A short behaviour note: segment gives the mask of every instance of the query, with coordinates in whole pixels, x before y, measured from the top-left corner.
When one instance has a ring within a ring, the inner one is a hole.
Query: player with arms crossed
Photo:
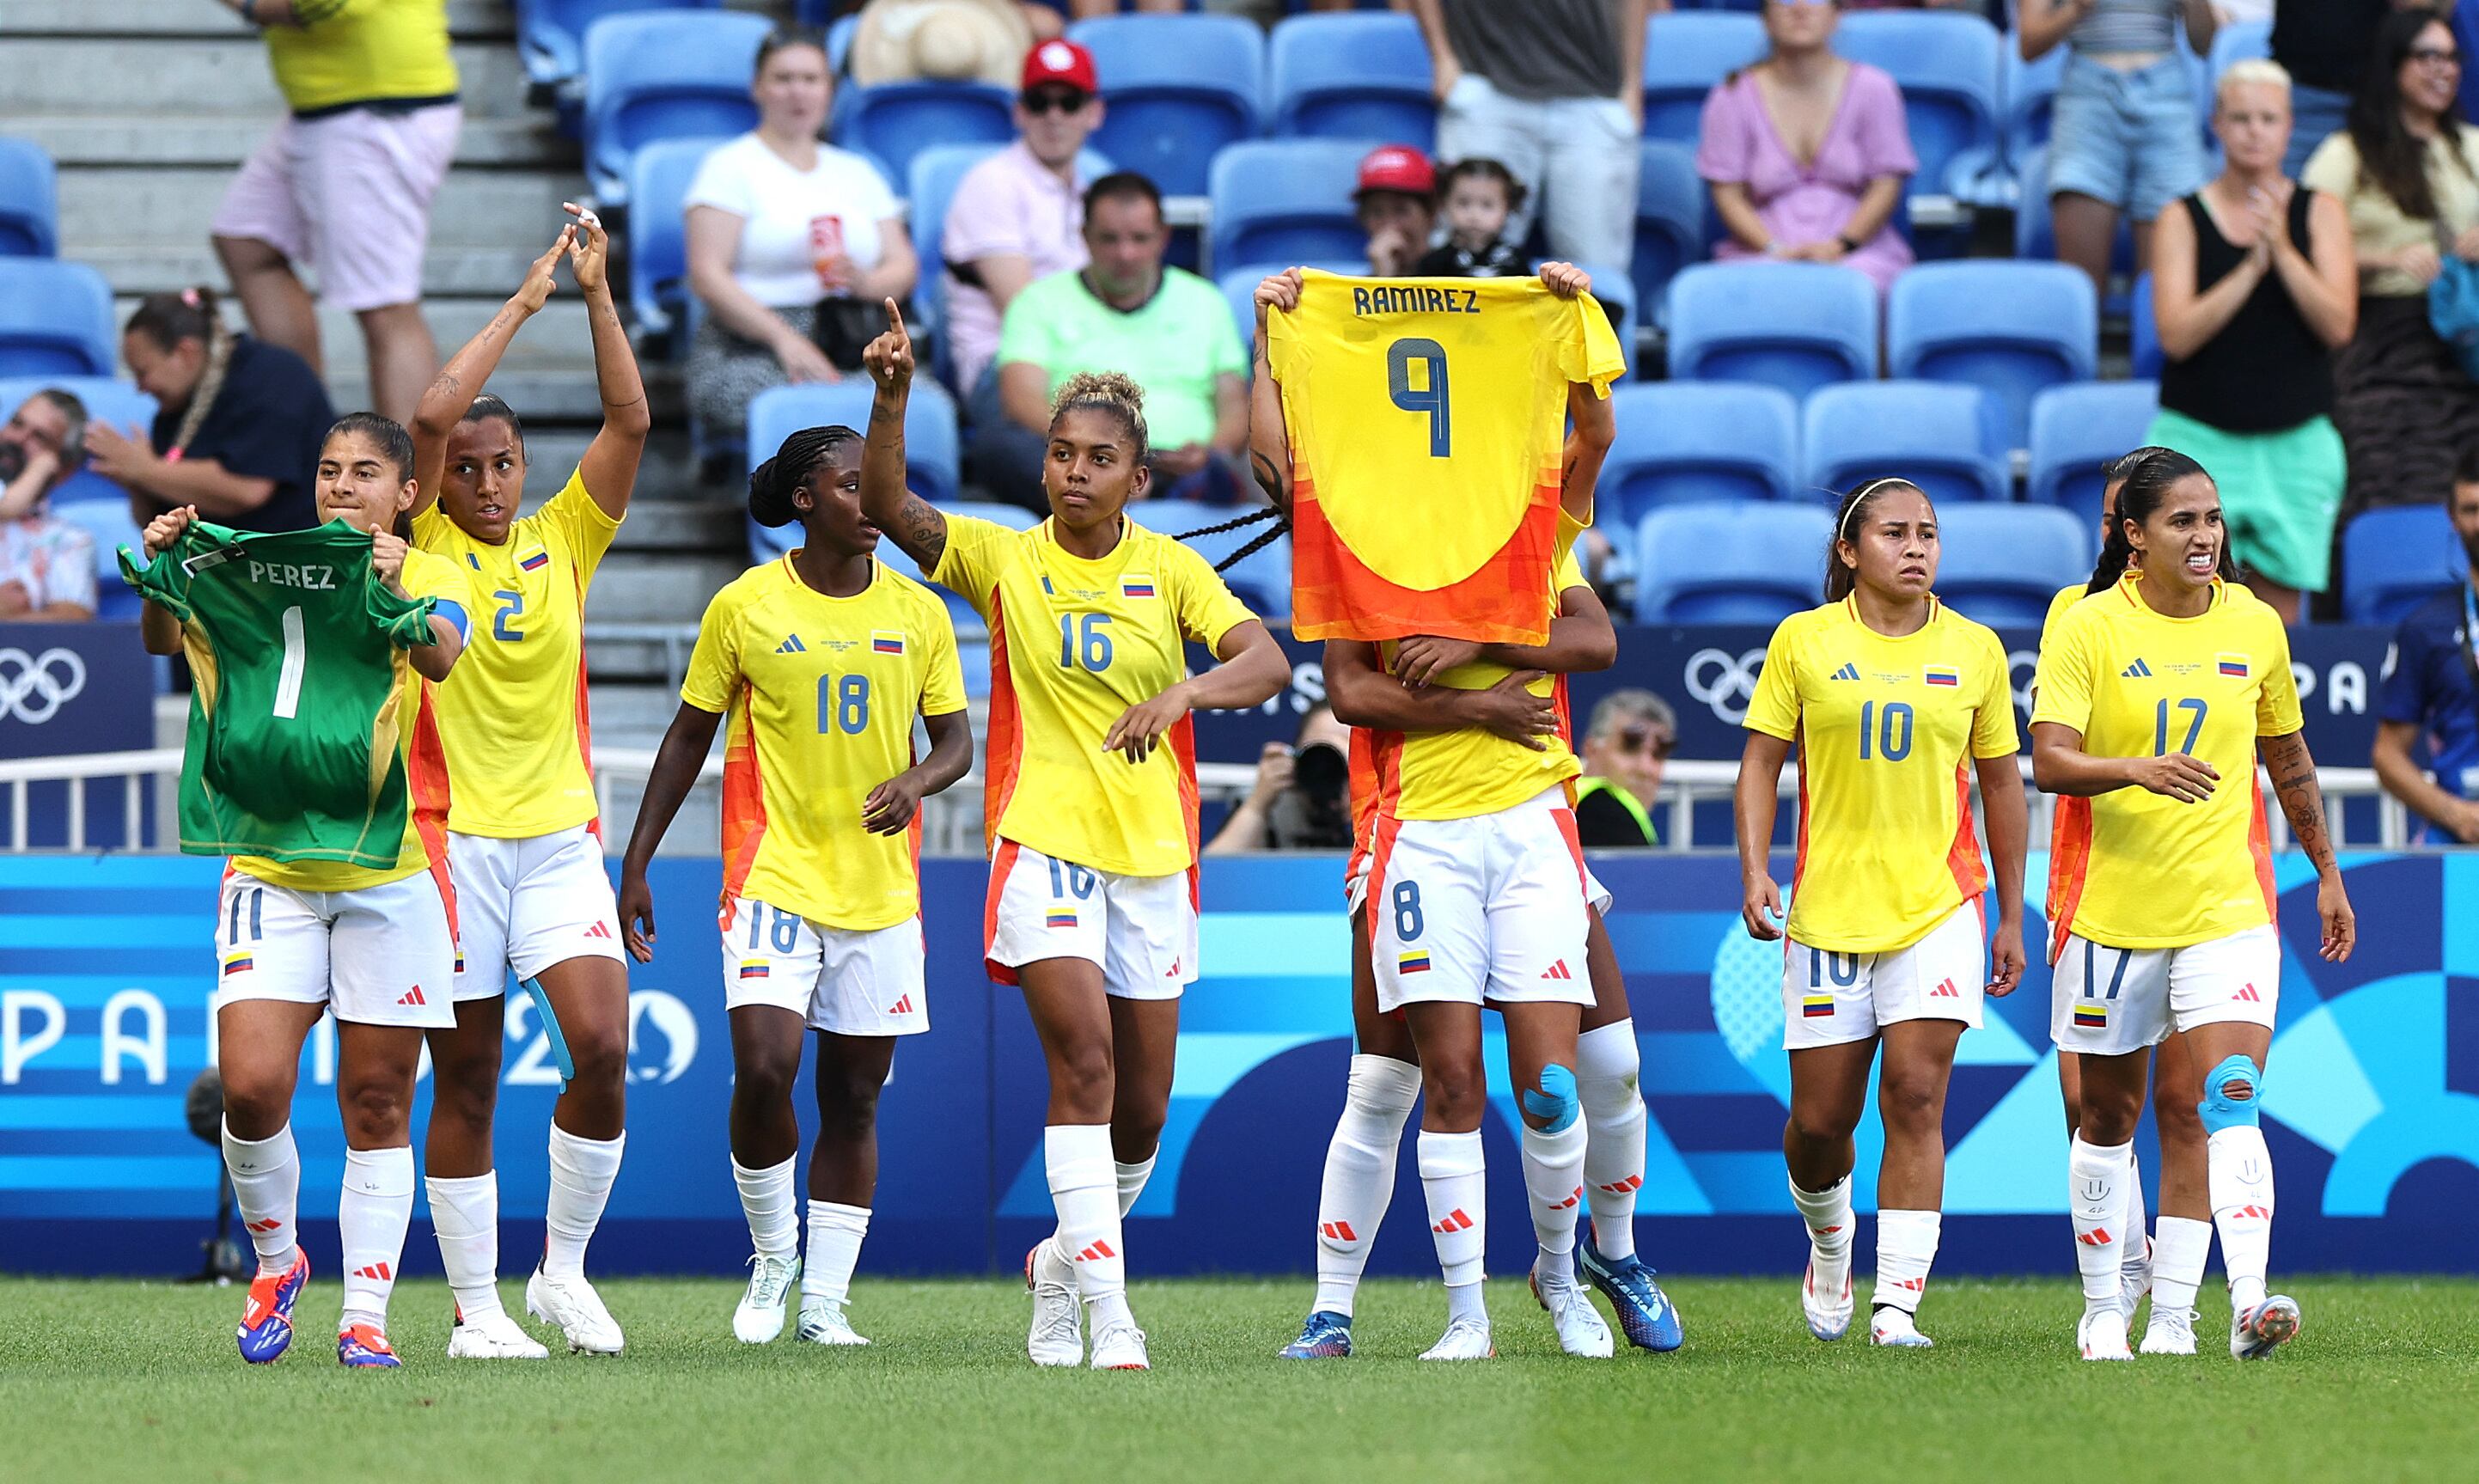
[[[1085,1358],[1078,1295],[1092,1314],[1092,1369],[1147,1369],[1145,1339],[1126,1306],[1122,1220],[1151,1173],[1172,1083],[1180,994],[1199,975],[1196,883],[1199,829],[1189,710],[1260,705],[1290,681],[1282,649],[1197,553],[1126,517],[1150,483],[1141,389],[1117,373],[1073,374],[1057,391],[1043,472],[1052,516],[1029,532],[939,512],[902,484],[902,428],[914,359],[897,306],[888,301],[889,329],[865,351],[876,388],[863,507],[934,580],[967,600],[989,624],[993,671],[984,817],[993,857],[985,914],[985,964],[994,982],[1020,985],[1047,1061],[1050,1091],[1043,1155],[1060,1228],[1026,1257],[1035,1308],[1027,1352],[1040,1366],[1073,1366]],[[1184,644],[1204,643],[1222,663],[1188,677]]]
[[[1824,605],[1787,618],[1774,633],[1744,725],[1749,731],[1734,795],[1746,927],[1759,940],[1786,939],[1782,993],[1793,1094],[1783,1140],[1792,1198],[1811,1237],[1801,1300],[1812,1335],[1838,1341],[1853,1318],[1853,1142],[1880,1044],[1879,1110],[1884,1129],[1871,1343],[1927,1348],[1915,1319],[1939,1241],[1945,1156],[1942,1113],[1959,1036],[1981,1023],[1983,995],[2010,994],[2024,971],[2022,892],[2029,827],[2006,652],[1993,631],[1949,609],[1932,593],[1940,554],[1935,513],[1926,495],[1907,480],[1879,477],[1844,496],[1827,552]],[[1788,922],[1769,863],[1782,765],[1797,746],[1802,811]],[[1984,943],[1982,894],[1989,882],[1969,806],[1975,775],[1983,800],[2000,911],[1993,945]]]
[[[2055,862],[2053,1038],[2081,1059],[2081,1126],[2072,1141],[2069,1197],[2085,1304],[2076,1339],[2085,1360],[2130,1359],[2119,1269],[2133,1153],[2152,1048],[2173,1030],[2186,1035],[2195,1064],[2206,1067],[2199,1114],[2207,1135],[2208,1189],[2233,1304],[2231,1354],[2259,1359],[2299,1332],[2296,1300],[2268,1292],[2265,1278],[2274,1196],[2270,1157],[2258,1120],[2262,1082],[2277,1009],[2282,945],[2274,924],[2275,876],[2255,762],[2267,767],[2296,840],[2317,869],[2321,957],[2340,962],[2354,948],[2356,925],[2331,841],[2279,617],[2233,577],[2217,486],[2190,457],[2162,449],[2130,472],[2086,599],[2061,619],[2040,655],[2033,723],[2035,779],[2044,790],[2090,801]]]
[[[457,565],[407,546],[393,530],[414,499],[413,445],[400,425],[362,412],[335,423],[319,452],[314,495],[324,525],[309,531],[237,538],[182,508],[156,518],[142,534],[149,567],[131,580],[147,599],[141,631],[149,653],[186,652],[198,681],[184,780],[183,849],[218,852],[192,827],[193,797],[214,808],[222,847],[233,851],[217,911],[216,1057],[226,1097],[221,1145],[240,1213],[260,1259],[237,1338],[244,1360],[270,1363],[291,1345],[293,1310],[310,1270],[295,1235],[300,1165],[289,1118],[304,1040],[324,1012],[337,1018],[337,1090],[346,1147],[338,1216],[345,1276],[337,1359],[349,1368],[397,1367],[386,1331],[386,1310],[413,1211],[415,1166],[408,1123],[424,1031],[451,1023],[454,909],[441,824],[446,783],[427,693],[455,668],[468,635],[469,583]],[[310,820],[321,799],[337,801],[342,839],[321,838]]]
[[[735,1060],[730,1119],[731,1166],[754,1244],[750,1284],[732,1318],[738,1340],[762,1344],[779,1335],[793,1280],[804,1285],[797,1340],[838,1345],[867,1344],[844,1315],[878,1176],[877,1108],[899,1037],[928,1031],[918,866],[919,805],[970,769],[972,743],[954,633],[941,600],[875,557],[881,529],[862,514],[863,437],[841,424],[796,431],[750,477],[750,514],[761,525],[802,525],[803,546],[728,584],[705,610],[676,716],[660,747],[626,857],[620,901],[631,955],[651,962],[655,930],[647,869],[664,832],[698,777],[723,713],[730,713],[724,780],[722,967]],[[805,1030],[816,1032],[820,1130],[809,1165],[809,1261],[801,1263],[795,1176],[800,1133],[792,1102]],[[916,715],[932,743],[926,757],[912,754]]]
[[[450,1358],[542,1358],[547,1352],[505,1314],[497,1289],[498,1204],[491,1135],[507,1018],[502,995],[509,971],[532,985],[567,1079],[550,1120],[545,1252],[525,1287],[528,1313],[559,1325],[573,1352],[618,1354],[625,1337],[584,1274],[585,1250],[604,1210],[623,1157],[629,991],[603,854],[592,773],[582,639],[584,595],[626,511],[651,422],[644,387],[607,283],[608,239],[599,221],[572,204],[576,219],[532,267],[519,291],[423,394],[414,427],[419,490],[413,542],[464,567],[491,610],[458,674],[438,695],[438,718],[450,778],[448,847],[460,906],[455,1027],[430,1034],[436,1086],[424,1164],[432,1218],[455,1305]],[[516,334],[553,293],[552,269],[565,254],[586,300],[605,422],[565,485],[537,513],[520,517],[527,467],[523,426],[505,401],[481,392]]]

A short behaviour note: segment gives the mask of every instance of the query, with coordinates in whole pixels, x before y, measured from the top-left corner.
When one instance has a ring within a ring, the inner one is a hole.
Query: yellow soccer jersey
[[[581,629],[585,593],[620,525],[594,502],[577,472],[542,509],[512,524],[506,543],[495,547],[473,539],[435,506],[414,519],[414,544],[466,567],[480,605],[468,651],[437,695],[438,721],[451,782],[449,828],[457,832],[502,838],[529,838],[568,829],[596,818]]]
[[[2020,751],[2006,652],[1995,632],[1934,601],[1928,624],[1910,635],[1890,638],[1866,627],[1850,599],[1791,616],[1774,633],[1744,724],[1749,729],[1797,743],[1802,812],[1788,932],[1801,944],[1836,953],[1880,953],[1907,947],[1985,888],[1987,875],[1969,809],[1972,762]]]
[[[1198,553],[1128,519],[1117,547],[1098,561],[1086,561],[1060,547],[1049,521],[1026,532],[949,514],[945,552],[932,577],[971,602],[990,627],[993,668],[984,797],[987,832],[1063,860],[1116,874],[1149,877],[1185,872],[1196,863],[1198,821],[1191,724],[1184,717],[1142,764],[1103,750],[1104,736],[1128,707],[1157,696],[1186,677],[1185,640],[1217,648],[1230,631],[1254,617]]]
[[[359,104],[388,101],[413,103],[452,101],[460,83],[450,50],[446,0],[294,0],[294,23],[264,28],[271,71],[295,116],[316,117]]]
[[[336,861],[279,862],[263,857],[233,857],[232,868],[267,883],[304,892],[346,891],[392,883],[430,868],[444,877],[447,862],[445,832],[451,792],[437,716],[437,687],[421,677],[401,653],[397,659],[396,704],[406,709],[396,729],[409,793],[405,832],[395,866],[381,868],[357,866]],[[469,661],[478,611],[466,568],[416,547],[407,550],[398,582],[408,597],[439,599],[438,614],[457,620],[466,629],[467,653],[460,655],[456,671]]]
[[[2269,837],[2258,775],[2257,741],[2304,728],[2285,629],[2277,614],[2241,586],[2215,581],[2211,606],[2195,619],[2167,618],[2143,604],[2139,574],[2129,572],[2115,589],[2073,607],[2042,646],[2033,721],[2074,727],[2089,755],[2125,758],[2184,753],[2211,764],[2221,780],[2208,802],[2187,805],[2131,785],[2083,800],[2052,858],[2052,932],[2060,940],[2068,932],[2106,946],[2134,949],[2174,948],[2204,942],[2272,923],[2275,895]]]
[[[2049,638],[2055,631],[2063,615],[2087,595],[2085,583],[2075,583],[2059,589],[2054,596],[2045,613],[2041,632],[2041,647],[2045,650]]]
[[[862,829],[863,803],[874,788],[911,766],[914,717],[960,712],[966,704],[954,635],[943,602],[924,587],[876,563],[869,587],[850,598],[830,598],[801,580],[788,554],[737,577],[712,600],[704,613],[680,697],[687,705],[728,715],[722,834],[725,874],[721,917],[728,924],[737,899],[755,898],[827,927],[868,932],[897,925],[918,913],[918,816],[905,834],[873,834]]]

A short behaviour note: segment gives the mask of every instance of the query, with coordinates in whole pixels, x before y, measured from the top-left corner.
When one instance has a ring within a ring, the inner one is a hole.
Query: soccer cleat
[[[1802,1302],[1807,1325],[1813,1337],[1824,1342],[1839,1341],[1847,1332],[1855,1309],[1850,1271],[1847,1267],[1842,1272],[1837,1299],[1829,1290],[1821,1297],[1818,1292],[1815,1257],[1813,1251],[1802,1278]]]
[[[395,1355],[384,1332],[374,1325],[354,1324],[338,1335],[337,1349],[339,1364],[355,1369],[396,1369],[402,1364]]]
[[[1600,1254],[1588,1234],[1581,1237],[1576,1246],[1578,1271],[1612,1303],[1621,1329],[1632,1345],[1655,1352],[1674,1351],[1683,1344],[1683,1329],[1677,1311],[1657,1284],[1654,1271],[1634,1256],[1615,1261]]]
[[[290,1267],[278,1274],[260,1273],[252,1280],[237,1336],[239,1351],[245,1361],[255,1364],[271,1363],[287,1350],[293,1339],[292,1310],[310,1274],[305,1252],[296,1246],[294,1259]]]
[[[551,1278],[538,1267],[526,1282],[525,1309],[532,1317],[559,1326],[573,1353],[617,1355],[626,1347],[623,1333],[593,1287],[583,1276]]]
[[[1150,1370],[1145,1335],[1130,1318],[1096,1324],[1091,1346],[1090,1369]]]
[[[1607,1326],[1592,1304],[1586,1292],[1571,1280],[1543,1287],[1537,1268],[1527,1278],[1535,1301],[1550,1316],[1562,1348],[1567,1354],[1588,1358],[1609,1358],[1614,1352],[1614,1342]]]
[[[2087,1361],[2129,1361],[2133,1357],[2128,1345],[2124,1314],[2114,1308],[2084,1314],[2078,1326],[2078,1346],[2082,1358]]]
[[[753,1270],[746,1292],[735,1309],[732,1323],[735,1337],[745,1343],[766,1343],[778,1338],[783,1326],[788,1295],[800,1274],[801,1263],[797,1256],[774,1256],[758,1253],[750,1260]]]
[[[2147,1355],[2174,1355],[2192,1356],[2197,1352],[2193,1324],[2197,1315],[2193,1309],[2172,1310],[2156,1304],[2151,1312],[2146,1331],[2139,1346],[2139,1353]]]
[[[1878,1308],[1873,1312],[1870,1342],[1873,1345],[1894,1347],[1930,1348],[1933,1346],[1933,1341],[1917,1329],[1914,1316],[1898,1308],[1886,1306]]]
[[[2139,1253],[2131,1251],[2120,1267],[2120,1305],[2131,1329],[2138,1307],[2151,1289],[2154,1254],[2154,1244],[2148,1235],[2141,1241]]]
[[[1298,1337],[1278,1352],[1278,1358],[1296,1359],[1345,1358],[1352,1354],[1351,1326],[1353,1317],[1332,1311],[1316,1311],[1308,1317]]]
[[[798,1342],[839,1346],[865,1346],[871,1343],[868,1339],[857,1334],[850,1325],[841,1307],[820,1299],[814,1302],[804,1299],[795,1337]]]
[[[1490,1326],[1485,1319],[1459,1318],[1451,1321],[1438,1342],[1418,1358],[1423,1361],[1470,1361],[1495,1358]]]
[[[447,1352],[450,1359],[548,1359],[549,1351],[503,1312],[469,1320],[460,1314],[453,1325]]]
[[[1071,1266],[1057,1253],[1054,1243],[1046,1239],[1027,1253],[1025,1267],[1027,1287],[1033,1296],[1033,1315],[1028,1340],[1028,1356],[1037,1365],[1048,1367],[1072,1367],[1084,1363],[1085,1348],[1082,1325],[1082,1310]]]
[[[2297,1301],[2285,1295],[2276,1294],[2234,1315],[2231,1332],[2231,1352],[2234,1359],[2250,1360],[2264,1358],[2281,1345],[2295,1338],[2302,1328],[2302,1318]]]

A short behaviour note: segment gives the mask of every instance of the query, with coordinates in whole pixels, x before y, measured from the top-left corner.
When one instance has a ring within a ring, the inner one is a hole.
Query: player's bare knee
[[[223,1075],[224,1119],[237,1138],[253,1140],[270,1137],[289,1121],[294,1088],[291,1079],[268,1075],[255,1075],[229,1068]]]
[[[403,1143],[409,1124],[411,1088],[388,1078],[374,1078],[340,1086],[340,1107],[349,1148],[389,1148]]]
[[[788,1065],[769,1060],[745,1062],[734,1067],[732,1100],[745,1109],[770,1109],[790,1099],[797,1073],[797,1062]]]
[[[1888,1075],[1880,1083],[1879,1096],[1880,1117],[1889,1130],[1900,1129],[1907,1133],[1933,1133],[1941,1126],[1945,1090],[1940,1079],[1923,1075]]]
[[[834,1138],[847,1142],[868,1138],[875,1129],[882,1086],[881,1078],[864,1068],[841,1068],[820,1065],[817,1082],[821,1138]]]
[[[574,1069],[571,1089],[592,1089],[613,1098],[623,1093],[627,1076],[627,1037],[624,1027],[587,1027],[566,1036]]]
[[[1051,1058],[1052,1091],[1054,1098],[1072,1107],[1087,1122],[1109,1122],[1115,1111],[1115,1065],[1109,1042],[1097,1039],[1061,1047]]]
[[[1475,1058],[1470,1064],[1455,1063],[1423,1066],[1423,1092],[1435,1113],[1450,1127],[1461,1128],[1477,1123],[1486,1106],[1486,1073]]]

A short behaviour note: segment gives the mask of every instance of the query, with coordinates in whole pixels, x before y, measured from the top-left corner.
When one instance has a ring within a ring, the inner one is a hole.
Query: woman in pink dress
[[[1840,10],[1832,0],[1767,0],[1762,17],[1772,49],[1766,58],[1718,83],[1704,104],[1697,164],[1729,237],[1715,249],[1720,260],[1757,258],[1839,264],[1868,274],[1882,294],[1912,260],[1911,248],[1890,223],[1908,178],[1917,168],[1897,84],[1878,68],[1836,57],[1829,48]]]

